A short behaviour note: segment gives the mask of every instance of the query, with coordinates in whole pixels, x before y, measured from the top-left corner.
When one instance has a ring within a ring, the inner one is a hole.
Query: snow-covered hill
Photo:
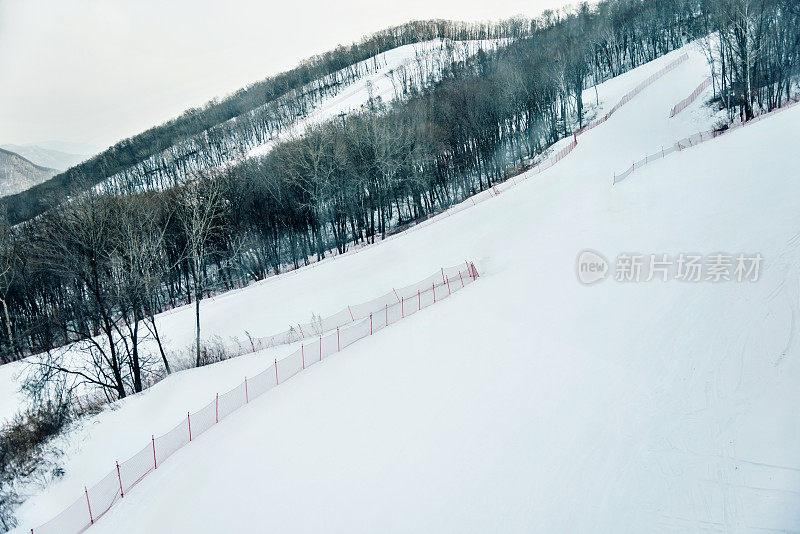
[[[277,141],[301,135],[310,126],[321,123],[334,117],[356,112],[363,108],[370,99],[379,99],[385,103],[389,103],[403,96],[409,90],[427,86],[441,77],[443,71],[454,61],[464,61],[481,50],[490,50],[506,45],[506,39],[491,39],[475,41],[448,41],[437,39],[416,44],[403,46],[387,51],[361,63],[381,65],[374,72],[345,87],[334,95],[321,101],[309,115],[301,120],[272,140],[254,147],[245,156],[252,157],[265,154]]]
[[[475,259],[482,279],[449,299],[347,349],[258,398],[172,456],[117,503],[90,531],[120,534],[140,532],[736,532],[800,530],[800,417],[800,348],[797,337],[800,290],[800,218],[794,132],[800,116],[800,106],[652,164],[612,187],[613,172],[657,147],[711,126],[715,120],[699,100],[673,119],[668,112],[709,74],[702,53],[690,44],[688,59],[616,112],[607,122],[579,137],[576,149],[557,165],[487,201],[396,239],[203,304],[206,330],[224,337],[275,333],[315,312],[326,314],[423,277],[440,266]],[[65,441],[64,478],[28,500],[19,511],[22,533],[49,519],[82,494],[83,489],[185,415],[292,350],[284,347],[173,375],[148,391],[119,403],[85,423]],[[756,281],[676,281],[677,258],[681,255],[764,257]],[[679,55],[682,49],[600,85],[598,116],[626,92]],[[576,258],[590,248],[611,261],[609,279],[587,287],[576,277]],[[192,330],[190,308],[160,318],[173,347],[188,343]],[[642,281],[621,282],[614,279],[625,257],[642,257]],[[644,281],[651,254],[672,260],[668,280]]]
[[[0,196],[12,195],[18,193],[45,181],[57,174],[57,170],[40,166],[20,155],[14,152],[0,148]]]

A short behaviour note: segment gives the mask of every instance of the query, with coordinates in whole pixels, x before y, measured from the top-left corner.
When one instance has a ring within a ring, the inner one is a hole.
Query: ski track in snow
[[[324,314],[426,276],[432,269],[474,258],[483,279],[452,298],[350,348],[250,403],[170,458],[94,525],[90,532],[416,532],[800,532],[800,423],[798,417],[800,358],[796,340],[800,249],[795,133],[800,106],[658,162],[611,188],[611,171],[628,166],[631,157],[709,126],[713,118],[699,100],[671,120],[668,111],[708,75],[702,52],[690,44],[690,59],[640,94],[599,127],[581,136],[577,148],[558,165],[490,200],[420,230],[289,277],[203,303],[205,329],[222,336],[265,335],[316,312]],[[66,438],[65,477],[28,500],[19,510],[20,533],[58,513],[119,460],[138,450],[150,435],[170,428],[181,414],[197,408],[294,347],[283,347],[180,373],[94,417]],[[756,283],[604,282],[587,288],[577,282],[574,257],[588,247],[612,259],[619,253],[762,253],[761,279]],[[682,49],[600,85],[601,109],[610,108],[619,96],[681,53]],[[173,348],[189,342],[193,331],[191,309],[162,316],[161,327]],[[0,367],[0,380],[13,384],[6,369]]]

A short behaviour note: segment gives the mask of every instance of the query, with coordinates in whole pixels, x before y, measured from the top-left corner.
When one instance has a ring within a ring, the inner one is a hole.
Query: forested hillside
[[[174,141],[247,110],[355,60],[402,43],[422,38],[512,36],[512,44],[453,65],[446,77],[390,106],[373,100],[364,111],[311,127],[303,136],[277,144],[267,155],[193,175],[175,187],[143,192],[132,186],[112,194],[86,194],[25,224],[3,230],[0,346],[5,361],[77,340],[107,338],[108,345],[93,347],[117,369],[101,383],[118,398],[142,388],[136,350],[139,333],[128,328],[170,304],[199,301],[209,290],[229,288],[326,255],[329,251],[379,239],[526,168],[554,142],[571,134],[593,117],[595,102],[584,100],[584,90],[694,40],[705,36],[718,87],[714,106],[726,106],[732,115],[770,107],[797,88],[799,17],[795,3],[787,0],[764,1],[762,10],[748,10],[746,0],[662,2],[655,0],[610,0],[529,21],[515,20],[495,26],[475,27],[440,22],[416,23],[379,33],[358,45],[316,59],[289,74],[255,87],[128,141],[61,176],[69,182],[86,175],[90,184]]]
[[[513,19],[496,23],[472,24],[440,20],[412,22],[375,33],[349,46],[341,46],[322,55],[310,58],[293,69],[248,86],[220,100],[213,100],[201,108],[190,109],[171,121],[119,142],[105,151],[28,191],[0,201],[0,208],[5,211],[10,222],[15,224],[35,216],[66,197],[93,186],[112,176],[119,175],[127,181],[144,182],[154,174],[162,174],[161,179],[175,180],[201,165],[217,164],[226,159],[232,149],[229,143],[251,138],[262,141],[313,107],[314,103],[368,72],[375,70],[379,65],[367,61],[381,53],[399,46],[435,39],[464,40],[519,37],[530,33],[530,21]]]
[[[29,188],[34,185],[44,182],[56,174],[56,170],[38,165],[29,160],[17,153],[4,149],[0,149],[0,197],[14,194]]]

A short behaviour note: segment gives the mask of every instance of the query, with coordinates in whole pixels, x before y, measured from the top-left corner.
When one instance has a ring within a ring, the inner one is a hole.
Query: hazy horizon
[[[143,0],[133,5],[119,0],[63,0],[55,3],[42,0],[0,0],[0,68],[5,82],[0,85],[0,144],[77,144],[102,149],[118,141],[166,121],[189,109],[233,92],[242,87],[295,66],[301,60],[343,44],[349,44],[375,31],[416,19],[442,18],[469,21],[497,20],[516,15],[535,16],[543,11],[577,3],[564,0],[499,0],[490,4],[476,0],[412,1],[389,7],[364,0],[352,0],[338,5],[335,13],[326,12],[323,2],[274,6],[248,0],[230,0],[223,9],[210,0],[179,0],[168,3]]]

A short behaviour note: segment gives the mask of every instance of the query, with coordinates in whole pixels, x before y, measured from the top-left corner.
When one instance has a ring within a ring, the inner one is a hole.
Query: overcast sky
[[[26,144],[52,140],[89,144],[101,148],[178,115],[187,108],[202,104],[216,96],[223,96],[247,84],[291,67],[303,58],[358,39],[371,32],[414,19],[443,18],[474,21],[504,18],[519,14],[534,16],[546,9],[574,3],[566,0],[283,0],[276,2],[241,0],[0,0],[0,143]]]

